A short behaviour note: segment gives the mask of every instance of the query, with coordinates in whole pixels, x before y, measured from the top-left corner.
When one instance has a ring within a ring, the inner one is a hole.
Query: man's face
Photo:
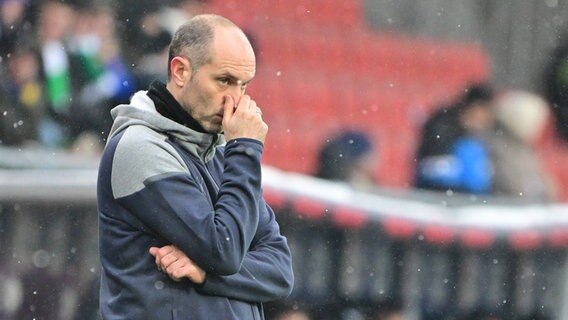
[[[247,85],[255,75],[255,59],[253,50],[245,36],[238,29],[222,27],[216,27],[214,39],[210,49],[211,61],[201,66],[191,77],[182,89],[180,97],[182,107],[209,133],[222,133],[222,123],[224,108],[225,96],[232,96],[236,106],[245,91]]]
[[[477,103],[469,108],[465,113],[461,115],[461,120],[465,128],[470,132],[475,134],[482,133],[490,129],[493,124],[493,114],[489,106],[484,105],[480,103]]]

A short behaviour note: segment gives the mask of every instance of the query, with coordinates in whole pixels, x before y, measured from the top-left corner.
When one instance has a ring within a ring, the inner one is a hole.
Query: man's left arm
[[[224,276],[208,276],[203,286],[197,290],[204,294],[228,297],[251,302],[266,302],[287,297],[291,292],[293,285],[293,274],[291,262],[291,254],[285,237],[280,234],[279,226],[275,219],[274,211],[262,201],[261,208],[265,208],[266,212],[260,216],[264,217],[260,222],[250,250],[245,256],[240,271],[234,275]]]
[[[195,288],[199,292],[206,295],[221,296],[251,302],[267,302],[287,297],[291,292],[293,285],[293,275],[290,251],[285,237],[280,234],[279,226],[275,219],[273,210],[262,200],[260,208],[264,208],[258,228],[250,249],[246,254],[240,269],[236,274],[225,276],[207,275],[204,284]],[[184,254],[178,250],[176,254]]]

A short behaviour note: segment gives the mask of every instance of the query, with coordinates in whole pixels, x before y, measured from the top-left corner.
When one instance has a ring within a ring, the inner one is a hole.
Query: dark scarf
[[[157,111],[163,116],[169,119],[201,133],[206,133],[202,126],[186,112],[167,89],[165,84],[158,80],[154,80],[150,85],[147,94],[154,103]]]

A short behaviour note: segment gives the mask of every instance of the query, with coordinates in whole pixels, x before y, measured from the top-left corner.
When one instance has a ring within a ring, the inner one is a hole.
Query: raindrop
[[[127,82],[129,81],[123,81],[122,85],[123,83],[123,86],[127,87],[125,86],[128,86],[129,83]]]
[[[37,291],[33,291],[33,295],[37,295]]]
[[[276,74],[276,76],[280,76],[282,74],[281,71],[277,71]]]
[[[95,268],[90,268],[90,272],[93,273],[95,273]]]
[[[440,139],[440,135],[438,135],[437,134],[436,139]]]
[[[50,257],[49,253],[45,250],[39,250],[33,253],[32,259],[34,266],[38,268],[44,268],[48,266],[50,262]]]
[[[497,265],[499,263],[498,259],[493,259],[493,264]]]
[[[424,235],[421,234],[418,236],[418,240],[423,241],[424,239]]]
[[[226,241],[230,241],[230,237],[228,237],[227,236]]]

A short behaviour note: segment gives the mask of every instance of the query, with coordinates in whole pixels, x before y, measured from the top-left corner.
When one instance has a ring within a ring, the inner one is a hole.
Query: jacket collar
[[[207,133],[200,124],[187,113],[169,91],[164,83],[158,80],[154,80],[150,85],[147,95],[151,98],[154,103],[156,110],[163,116],[169,119],[201,133]]]

